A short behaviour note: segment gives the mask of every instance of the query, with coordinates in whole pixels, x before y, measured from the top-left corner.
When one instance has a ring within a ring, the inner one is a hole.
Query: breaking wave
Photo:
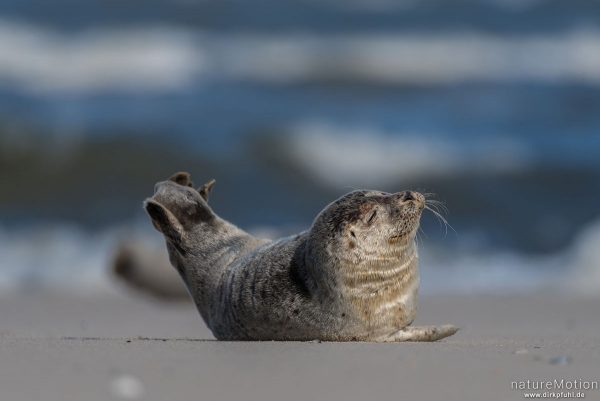
[[[2,257],[0,267],[0,291],[25,291],[49,289],[60,289],[79,294],[92,293],[105,293],[112,288],[108,272],[113,256],[112,252],[119,240],[127,235],[127,229],[118,227],[98,232],[88,232],[75,226],[53,224],[44,226],[16,229],[0,228],[0,253]]]
[[[74,92],[93,92],[101,90],[135,91],[170,90],[177,89],[189,84],[195,75],[203,68],[201,51],[192,44],[189,34],[172,29],[157,28],[91,31],[72,35],[24,24],[0,20],[0,82],[29,92],[44,93],[57,91]]]
[[[544,35],[508,36],[469,32],[427,33],[359,33],[315,35],[288,33],[276,34],[220,34],[166,26],[144,26],[133,28],[99,28],[70,34],[10,20],[0,20],[0,83],[32,93],[64,92],[87,93],[101,91],[170,91],[217,80],[243,80],[270,84],[336,80],[392,85],[437,85],[476,81],[497,82],[526,80],[536,82],[581,82],[596,85],[600,83],[600,32],[593,30],[577,30]]]
[[[320,122],[309,122],[296,125],[292,132],[288,148],[293,161],[323,183],[336,187],[383,186],[416,178],[454,175],[473,171],[475,166],[478,173],[497,173],[519,171],[526,167],[532,158],[525,144],[510,139],[497,136],[492,138],[471,138],[467,141],[459,141],[437,135],[433,136],[421,134],[387,132],[371,127],[346,127]]]
[[[553,255],[535,256],[493,249],[487,252],[473,251],[467,248],[447,249],[436,247],[426,243],[420,245],[421,273],[423,277],[422,292],[426,294],[452,294],[495,293],[512,294],[551,289],[563,294],[596,296],[600,280],[600,220],[582,232],[573,246],[565,251]],[[96,294],[105,295],[121,290],[109,274],[115,251],[122,240],[134,238],[150,247],[164,247],[158,235],[147,228],[115,227],[94,233],[89,233],[72,226],[53,225],[8,232],[6,228],[0,229],[0,293],[39,290],[55,290],[82,295]],[[262,228],[261,233],[268,231],[270,236],[278,237],[278,230]]]

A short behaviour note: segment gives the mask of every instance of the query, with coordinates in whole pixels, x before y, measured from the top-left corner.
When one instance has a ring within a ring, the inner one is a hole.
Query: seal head
[[[309,233],[307,249],[307,268],[312,286],[323,301],[345,305],[348,314],[354,318],[366,336],[401,328],[412,322],[416,314],[418,286],[418,256],[414,240],[425,204],[425,197],[418,192],[406,191],[393,194],[376,191],[354,191],[342,197],[328,206],[316,219]],[[331,266],[327,270],[322,266]]]

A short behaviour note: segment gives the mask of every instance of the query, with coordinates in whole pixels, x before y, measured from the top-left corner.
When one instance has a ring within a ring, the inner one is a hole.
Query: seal
[[[296,235],[273,241],[258,239],[218,216],[207,203],[214,184],[214,180],[195,190],[189,173],[177,173],[168,180],[156,184],[154,195],[145,201],[144,206],[156,229],[164,235],[170,261],[182,278],[200,314],[218,340],[301,340],[390,342],[395,341],[435,341],[454,334],[458,329],[452,325],[416,327],[410,326],[416,315],[419,282],[418,255],[415,239],[426,200],[422,194],[411,191],[392,193],[362,190],[349,193],[330,204],[317,216],[309,230]]]
[[[132,289],[161,301],[170,302],[189,302],[189,295],[178,274],[171,266],[166,253],[163,249],[159,249],[145,245],[142,241],[126,240],[119,244],[112,261],[112,272],[119,282],[127,284]]]

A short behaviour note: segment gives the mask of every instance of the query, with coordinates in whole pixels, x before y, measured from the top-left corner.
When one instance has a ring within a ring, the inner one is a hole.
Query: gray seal
[[[170,261],[182,278],[202,317],[218,340],[312,340],[335,341],[435,341],[454,334],[458,329],[452,325],[416,327],[410,326],[416,315],[419,282],[418,255],[415,238],[426,201],[422,194],[410,191],[395,193],[361,190],[348,193],[325,207],[317,217],[309,230],[296,235],[273,241],[258,239],[218,216],[207,203],[214,180],[195,190],[189,173],[177,173],[168,180],[156,184],[154,195],[145,201],[144,206],[154,225],[165,237]]]

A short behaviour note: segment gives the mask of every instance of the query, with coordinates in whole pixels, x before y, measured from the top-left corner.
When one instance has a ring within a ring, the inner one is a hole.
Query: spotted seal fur
[[[392,193],[362,190],[350,192],[325,207],[308,230],[299,234],[273,241],[258,239],[218,216],[207,203],[214,180],[195,190],[189,173],[177,173],[168,180],[156,184],[154,195],[145,201],[144,206],[154,225],[165,237],[170,261],[181,276],[201,315],[218,340],[307,340],[340,341],[435,341],[454,334],[458,329],[452,325],[417,327],[410,326],[416,315],[419,282],[418,255],[415,239],[425,202],[424,195],[411,191]]]

